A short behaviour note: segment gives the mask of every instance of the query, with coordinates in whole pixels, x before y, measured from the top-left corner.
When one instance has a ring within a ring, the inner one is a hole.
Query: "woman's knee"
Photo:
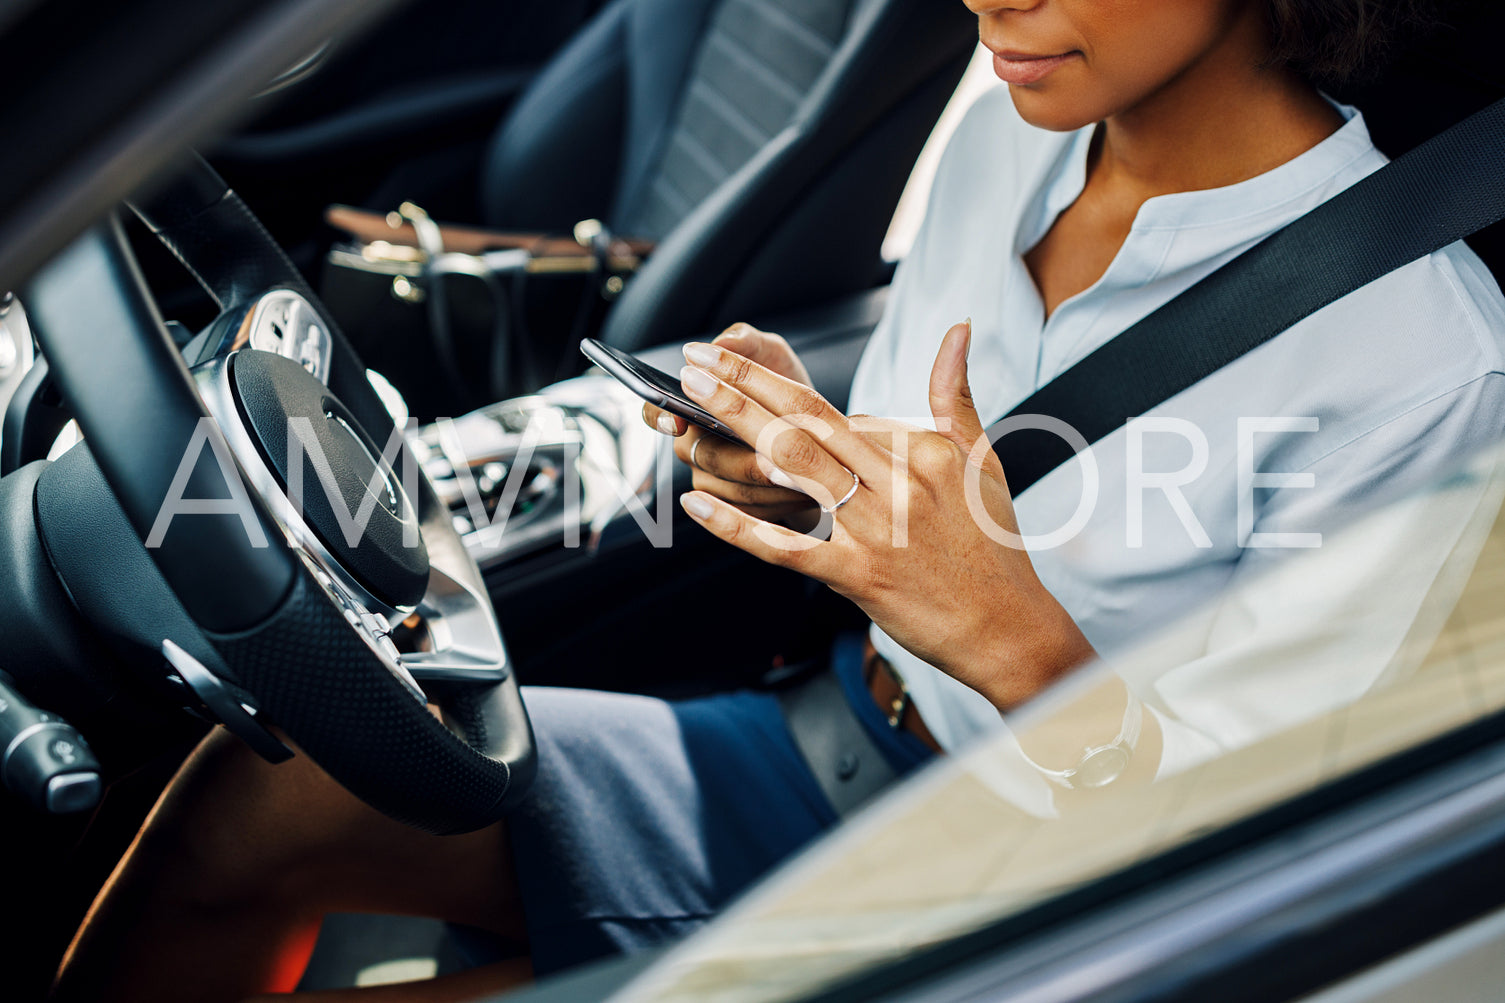
[[[171,874],[164,876],[181,893],[209,904],[275,897],[315,869],[316,861],[334,851],[343,833],[350,831],[369,810],[304,756],[297,756],[283,764],[271,765],[223,729],[216,729],[198,746],[163,795],[145,827],[138,848],[170,862]]]
[[[179,773],[148,825],[142,841],[178,872],[172,882],[181,895],[201,906],[215,908],[282,903],[289,910],[314,915],[327,911],[387,911],[428,915],[514,933],[516,892],[506,831],[500,825],[464,836],[438,838],[394,821],[357,799],[303,754],[277,766],[266,762],[233,737],[220,730],[205,740]]]

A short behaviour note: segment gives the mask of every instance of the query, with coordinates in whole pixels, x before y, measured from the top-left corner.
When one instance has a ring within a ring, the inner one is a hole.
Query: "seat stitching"
[[[697,78],[691,86],[690,95],[700,97],[721,118],[752,143],[755,149],[759,149],[767,143],[771,136],[763,134],[761,129],[723,95],[702,78]]]
[[[718,184],[732,173],[732,169],[719,161],[712,152],[708,149],[688,130],[678,130],[672,138],[670,143],[680,145],[690,157],[702,165]]]
[[[789,33],[824,57],[828,57],[835,44],[835,40],[826,38],[809,25],[801,21],[788,11],[771,4],[760,4],[752,0],[733,0],[749,8],[754,14],[767,20],[776,22]]]
[[[657,195],[682,217],[687,214],[693,208],[693,204],[684,193],[680,192],[664,174],[661,172],[655,176],[651,190]]]
[[[772,67],[744,48],[737,45],[723,33],[717,31],[709,41],[708,47],[718,46],[735,61],[749,68],[766,86],[779,93],[793,106],[797,106],[804,98],[804,94],[787,80],[780,76]]]

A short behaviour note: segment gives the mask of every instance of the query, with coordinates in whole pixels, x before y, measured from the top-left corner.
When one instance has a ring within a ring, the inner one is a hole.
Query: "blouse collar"
[[[1304,153],[1271,170],[1242,182],[1220,188],[1174,193],[1151,198],[1139,208],[1131,233],[1218,226],[1279,210],[1338,179],[1356,180],[1347,176],[1355,165],[1376,155],[1363,115],[1356,108],[1328,100],[1346,121],[1337,131]],[[1090,126],[1064,136],[1058,155],[1045,158],[1045,171],[1032,204],[1022,215],[1016,236],[1016,253],[1022,254],[1041,240],[1058,215],[1076,201],[1085,188],[1088,159],[1097,126]]]

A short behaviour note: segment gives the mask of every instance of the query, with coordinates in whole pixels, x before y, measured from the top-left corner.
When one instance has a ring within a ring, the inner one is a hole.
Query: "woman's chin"
[[[1009,85],[1009,89],[1015,108],[1022,119],[1032,126],[1053,132],[1070,132],[1095,124],[1103,118],[1084,102],[1073,99],[1059,88],[1043,88],[1038,85],[1028,86]]]

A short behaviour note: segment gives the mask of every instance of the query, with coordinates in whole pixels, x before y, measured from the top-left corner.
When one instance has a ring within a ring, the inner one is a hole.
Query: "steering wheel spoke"
[[[487,596],[435,564],[431,568],[429,589],[413,615],[409,619],[423,647],[402,653],[402,662],[414,678],[420,682],[435,681],[495,684],[510,677],[507,654]]]
[[[329,385],[333,360],[333,337],[329,325],[312,302],[296,288],[276,287],[249,301],[231,304],[208,326],[206,339],[195,362],[225,358],[234,353],[245,349],[267,352],[296,362],[323,384]]]

